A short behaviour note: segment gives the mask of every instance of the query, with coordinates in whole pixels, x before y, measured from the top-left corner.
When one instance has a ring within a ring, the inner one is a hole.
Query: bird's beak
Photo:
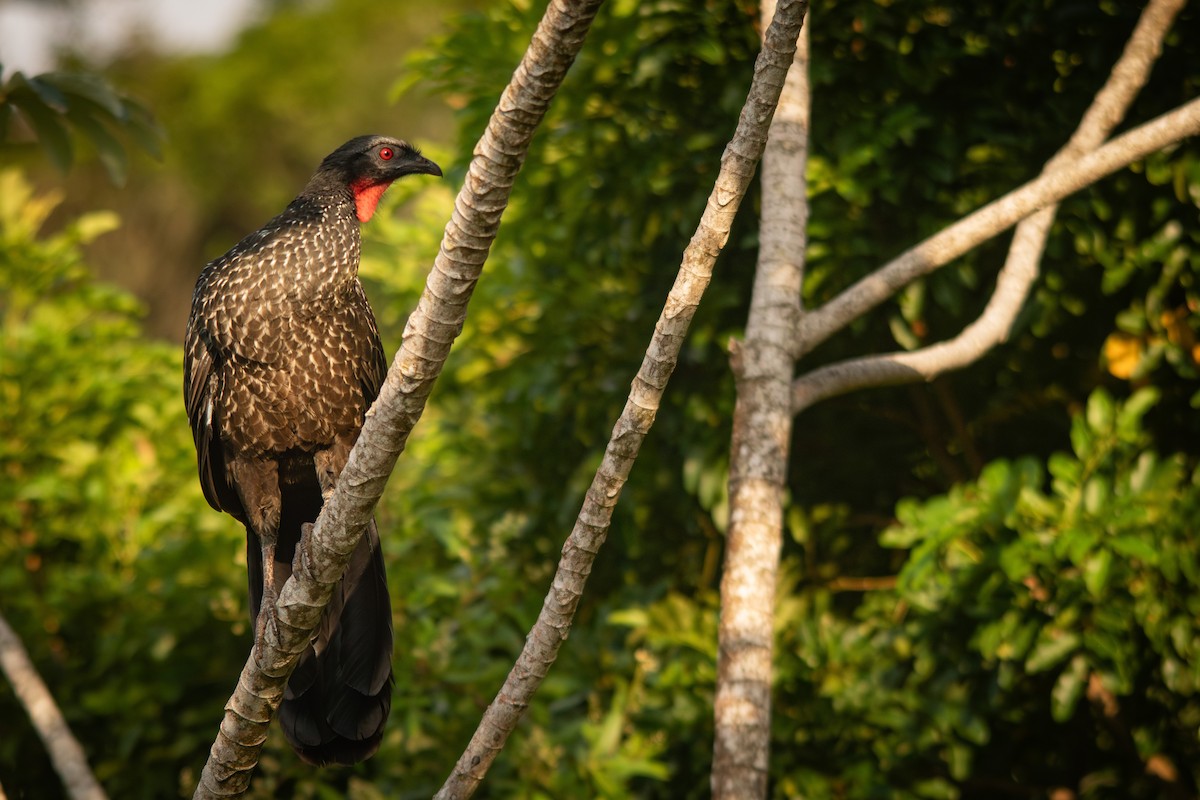
[[[404,174],[426,174],[438,177],[443,175],[441,168],[434,162],[420,155],[413,155],[404,166]]]

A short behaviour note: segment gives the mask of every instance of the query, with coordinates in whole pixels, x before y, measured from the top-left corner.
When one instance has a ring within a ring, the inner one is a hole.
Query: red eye
[[[388,161],[392,159],[394,155],[394,150],[389,147],[382,147],[378,152],[379,157],[381,160]]]

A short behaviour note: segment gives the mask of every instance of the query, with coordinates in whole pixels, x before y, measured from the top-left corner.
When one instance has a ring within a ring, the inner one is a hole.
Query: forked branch
[[[883,354],[838,362],[803,376],[793,383],[793,413],[797,413],[820,400],[862,388],[932,380],[939,375],[969,365],[1006,339],[1039,272],[1040,260],[1058,206],[1052,204],[1019,223],[1005,263],[997,279],[996,288],[982,315],[951,340],[910,352]],[[1120,58],[1066,146],[1047,163],[1043,176],[1098,148],[1124,117],[1127,109],[1147,81],[1166,34],[1186,0],[1153,0],[1144,10]]]
[[[796,357],[801,357],[850,323],[892,296],[910,282],[935,270],[1034,213],[1142,158],[1200,132],[1200,101],[1199,97],[1120,136],[1079,160],[1045,174],[981,208],[919,244],[845,290],[832,300],[804,317],[798,335]]]

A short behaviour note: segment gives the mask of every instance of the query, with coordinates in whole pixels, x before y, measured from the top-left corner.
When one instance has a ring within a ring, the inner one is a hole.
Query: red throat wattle
[[[360,222],[365,223],[371,219],[386,189],[390,186],[390,182],[372,183],[365,180],[360,180],[352,183],[351,188],[354,194],[357,216]]]

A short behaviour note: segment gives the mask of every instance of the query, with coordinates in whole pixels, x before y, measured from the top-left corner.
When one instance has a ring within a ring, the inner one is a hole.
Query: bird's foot
[[[279,629],[278,614],[276,607],[277,593],[273,587],[264,586],[260,609],[256,623],[255,636],[255,654],[257,659],[261,661],[264,654],[263,649],[269,633],[276,643],[279,639]]]
[[[292,566],[293,574],[301,574],[310,575],[307,566],[310,562],[311,555],[310,551],[311,543],[314,527],[314,523],[303,523],[301,526],[301,535],[294,554]]]

